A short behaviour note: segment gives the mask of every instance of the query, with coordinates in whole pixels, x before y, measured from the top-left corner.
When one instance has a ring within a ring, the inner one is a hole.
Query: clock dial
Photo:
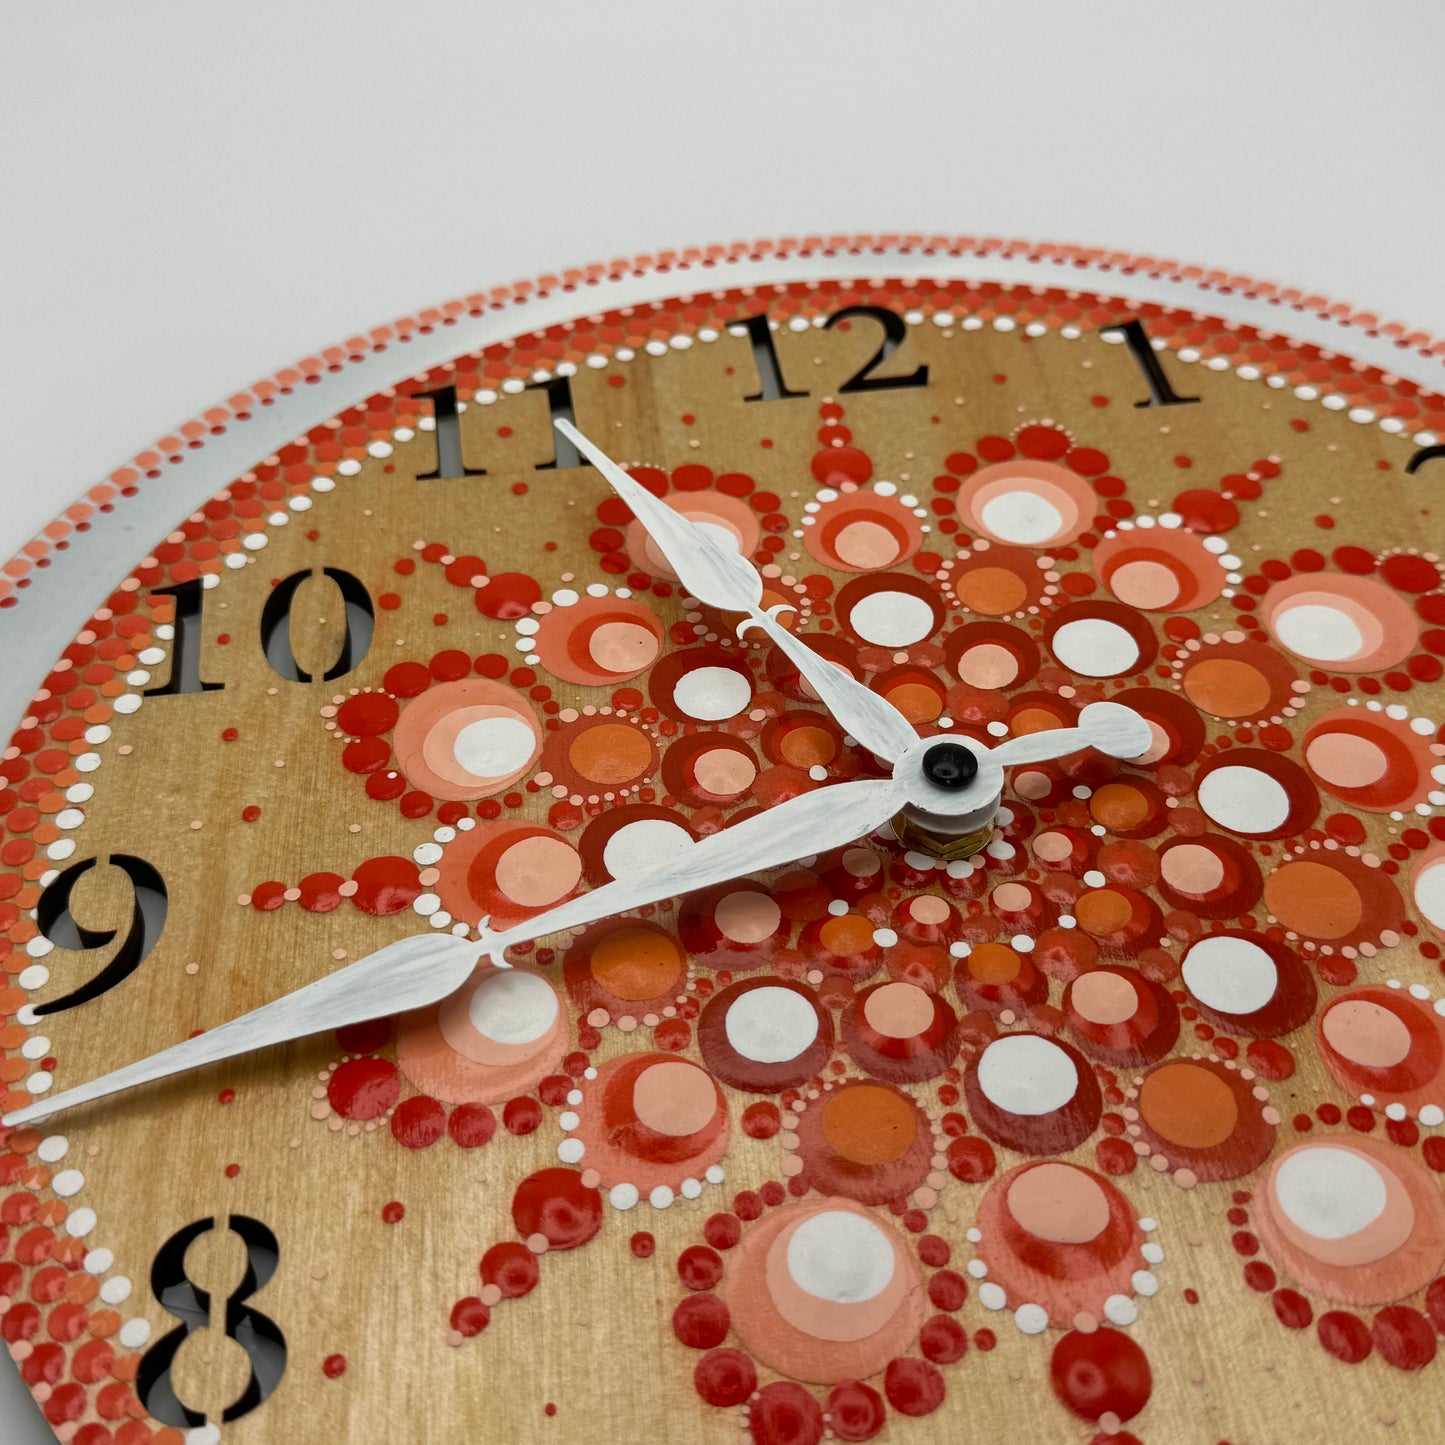
[[[0,1132],[0,1335],[59,1438],[85,1445],[312,1439],[752,1439],[761,1445],[976,1434],[1062,1440],[1284,1441],[1323,1399],[1343,1439],[1424,1438],[1444,1396],[1435,1342],[1445,1323],[1442,687],[1445,575],[1431,546],[1445,404],[1417,384],[1257,325],[1096,290],[957,275],[858,279],[818,258],[772,285],[701,270],[642,305],[576,289],[569,321],[463,312],[375,342],[425,346],[419,370],[353,342],[369,380],[197,496],[139,560],[125,554],[124,494],[73,540],[112,588],[33,690],[0,765],[0,1083],[10,1112],[235,1018],[408,935],[504,930],[613,880],[673,867],[688,847],[808,792],[889,773],[827,710],[784,647],[688,594],[646,526],[550,423],[571,419],[662,502],[759,567],[763,608],[929,736],[958,733],[987,745],[1075,725],[1089,703],[1120,702],[1148,721],[1153,744],[1134,762],[1093,751],[1010,765],[992,840],[973,858],[938,857],[901,822],[824,853],[516,946],[439,1004],[292,1042]],[[305,406],[302,376],[236,410]],[[5,627],[43,604],[10,586]]]

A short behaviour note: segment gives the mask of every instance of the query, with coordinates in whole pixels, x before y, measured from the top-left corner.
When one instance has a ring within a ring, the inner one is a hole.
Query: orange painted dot
[[[943,701],[934,690],[920,683],[905,683],[891,689],[887,694],[888,699],[894,706],[911,723],[916,724],[933,721],[942,714]]]
[[[961,601],[970,611],[991,616],[1000,616],[1016,611],[1027,603],[1028,591],[1026,582],[1010,569],[997,567],[979,567],[968,572],[959,579],[956,590]]]
[[[1132,915],[1132,908],[1128,900],[1120,894],[1108,889],[1101,889],[1082,895],[1075,904],[1075,915],[1080,926],[1093,935],[1102,937],[1116,933],[1126,926]]]
[[[820,929],[820,941],[826,950],[836,955],[851,956],[865,952],[873,946],[873,925],[867,918],[851,914],[828,919]]]
[[[1089,799],[1090,812],[1098,822],[1111,829],[1126,829],[1136,827],[1149,815],[1150,808],[1148,799],[1140,790],[1126,783],[1108,783],[1097,789]]]
[[[826,766],[832,762],[837,752],[837,745],[832,735],[823,728],[804,726],[787,731],[781,742],[780,750],[786,762],[793,766],[805,769],[817,765]]]
[[[1192,702],[1198,707],[1214,716],[1232,719],[1248,717],[1264,709],[1270,701],[1270,685],[1266,677],[1255,667],[1236,659],[1205,659],[1189,668],[1183,678],[1183,689]]]
[[[665,993],[676,985],[683,972],[683,963],[677,944],[665,935],[644,929],[621,929],[602,939],[593,950],[590,961],[591,971],[601,985],[618,998],[630,1001],[650,999]]]
[[[568,753],[569,762],[582,776],[599,785],[613,785],[627,783],[639,777],[646,769],[651,758],[650,743],[641,731],[624,723],[605,723],[585,729],[573,740]]]
[[[1016,735],[1020,735],[1060,728],[1063,724],[1057,716],[1051,712],[1040,708],[1023,708],[1013,715],[1010,721],[1011,730]]]
[[[865,1084],[849,1088],[830,1097],[823,1106],[821,1130],[829,1145],[841,1156],[856,1163],[871,1165],[890,1163],[902,1157],[915,1142],[917,1131],[916,1109],[908,1100],[893,1090],[882,1086]]]
[[[1326,865],[1307,861],[1286,863],[1271,873],[1265,881],[1264,900],[1270,912],[1287,928],[1317,939],[1338,939],[1351,933],[1361,922],[1364,912],[1364,902],[1354,884],[1339,871]]]
[[[1238,1120],[1238,1106],[1234,1095],[1226,1083],[1210,1070],[1185,1062],[1162,1065],[1147,1077],[1140,1089],[1139,1110],[1150,1128],[1167,1140],[1184,1148],[1205,1149],[1215,1147],[1230,1136]]]
[[[1022,961],[1016,951],[1006,945],[991,942],[978,945],[968,954],[967,967],[970,976],[982,984],[1004,984],[1012,981],[1018,976]]]

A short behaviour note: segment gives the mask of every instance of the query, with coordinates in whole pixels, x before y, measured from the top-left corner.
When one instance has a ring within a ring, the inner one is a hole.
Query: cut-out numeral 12
[[[872,357],[838,388],[839,394],[924,387],[928,384],[929,370],[927,363],[900,377],[880,377],[872,374],[892,356],[907,338],[907,327],[902,317],[887,308],[857,305],[829,315],[823,329],[831,330],[840,324],[863,318],[879,323],[884,335]],[[810,393],[788,389],[784,379],[767,316],[761,312],[742,321],[752,348],[759,379],[759,390],[743,399],[750,402],[806,397]]]
[[[246,1245],[247,1264],[243,1279],[226,1301],[222,1321],[214,1319],[210,1293],[196,1285],[186,1274],[185,1253],[196,1239],[215,1228],[215,1219],[201,1219],[175,1233],[157,1253],[151,1271],[152,1294],[181,1324],[154,1343],[142,1358],[136,1378],[135,1392],[151,1416],[179,1429],[204,1425],[206,1417],[183,1403],[177,1396],[170,1372],[180,1345],[194,1332],[221,1324],[225,1334],[242,1347],[250,1360],[251,1373],[243,1392],[223,1412],[222,1423],[234,1421],[256,1409],[276,1388],[284,1374],[287,1350],[284,1335],[276,1323],[247,1302],[271,1280],[279,1260],[279,1245],[273,1230],[248,1216],[231,1215],[227,1225]]]
[[[1150,391],[1149,398],[1135,403],[1136,408],[1163,407],[1197,403],[1202,399],[1196,396],[1180,396],[1174,391],[1141,321],[1137,318],[1101,329],[1102,334],[1121,334]]]
[[[94,977],[59,998],[37,1006],[36,1015],[45,1016],[72,1009],[111,990],[137,970],[158,942],[167,917],[168,897],[165,883],[157,868],[141,858],[116,854],[109,861],[126,875],[132,887],[132,916],[125,937],[111,959]],[[80,877],[96,866],[97,859],[92,858],[71,864],[47,885],[36,905],[36,919],[40,932],[59,949],[81,951],[107,946],[117,937],[119,929],[92,930],[79,923],[70,912],[71,894]]]

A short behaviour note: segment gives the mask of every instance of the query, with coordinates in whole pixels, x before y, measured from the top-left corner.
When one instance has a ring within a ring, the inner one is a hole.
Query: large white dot
[[[453,754],[457,763],[470,774],[482,778],[499,777],[525,767],[531,758],[536,746],[536,738],[531,728],[519,718],[508,716],[495,716],[480,719],[466,725],[459,730],[453,742]]]
[[[1072,671],[1084,676],[1105,677],[1120,675],[1136,666],[1140,656],[1138,644],[1127,629],[1101,618],[1081,618],[1064,624],[1054,634],[1049,646],[1057,660]]]
[[[488,976],[473,990],[469,1003],[469,1018],[478,1032],[497,1043],[518,1045],[533,1042],[545,1035],[555,1022],[559,1009],[557,993],[544,978],[521,970],[507,969]]]
[[[999,492],[983,504],[978,513],[979,521],[990,534],[1003,541],[1025,545],[1036,545],[1046,542],[1060,533],[1064,527],[1063,515],[1046,498],[1030,489]]]
[[[1445,858],[1424,868],[1415,879],[1413,893],[1417,905],[1427,921],[1438,928],[1445,928]]]
[[[935,615],[932,607],[926,599],[907,592],[880,590],[868,594],[851,609],[848,621],[853,630],[866,641],[880,647],[905,647],[925,639],[935,628]]]
[[[1266,951],[1248,940],[1229,937],[1207,937],[1195,943],[1186,953],[1182,966],[1183,981],[1191,994],[1206,1007],[1232,1015],[1251,1014],[1269,1003],[1278,988],[1277,966]]]
[[[726,1037],[734,1050],[747,1059],[766,1064],[785,1062],[804,1052],[816,1040],[818,1029],[817,1013],[805,997],[792,990],[775,986],[765,986],[744,992],[729,1006],[724,1020]]]
[[[1384,1178],[1368,1160],[1353,1151],[1328,1146],[1301,1150],[1283,1161],[1276,1172],[1273,1187],[1277,1203],[1292,1223],[1315,1238],[1329,1240],[1342,1239],[1354,1235],[1380,1217],[1387,1204],[1387,1192]]]
[[[977,1081],[986,1097],[997,1107],[1015,1115],[1036,1116],[1050,1113],[1068,1104],[1078,1089],[1078,1074],[1074,1063],[1066,1052],[1045,1038],[1029,1033],[999,1038],[986,1048],[977,1065]]]
[[[1301,658],[1319,661],[1341,661],[1355,657],[1365,650],[1366,642],[1356,622],[1346,613],[1334,607],[1318,604],[1303,604],[1282,609],[1273,617],[1272,630],[1282,645]]]
[[[680,677],[674,688],[674,700],[677,707],[689,716],[704,721],[719,721],[733,717],[747,708],[752,696],[752,688],[746,676],[730,667],[705,666],[693,669]]]
[[[603,851],[603,866],[614,879],[668,866],[695,843],[690,834],[680,825],[664,819],[640,819],[621,828],[608,840]],[[679,893],[686,890],[686,880],[680,875],[677,880]]]
[[[1212,770],[1200,783],[1197,790],[1198,803],[1209,818],[1232,831],[1244,834],[1265,834],[1284,824],[1290,813],[1290,799],[1283,785],[1268,774],[1249,766],[1231,765]]]
[[[891,1282],[896,1267],[893,1243],[877,1224],[851,1211],[836,1210],[816,1214],[799,1225],[790,1238],[786,1256],[789,1273],[800,1288],[816,1298],[839,1304],[854,1304],[874,1298]]]

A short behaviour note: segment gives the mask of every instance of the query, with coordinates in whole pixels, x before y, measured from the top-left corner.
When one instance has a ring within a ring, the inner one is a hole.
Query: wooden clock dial
[[[181,517],[134,566],[113,526],[113,589],[32,693],[0,765],[0,1092],[11,1111],[229,1020],[409,934],[512,924],[806,791],[881,773],[773,647],[685,595],[639,521],[548,424],[566,415],[671,505],[755,561],[794,630],[929,732],[998,739],[1070,724],[1089,701],[1120,700],[1149,720],[1155,744],[1136,764],[1090,752],[1010,770],[997,836],[975,859],[941,863],[880,832],[850,847],[517,948],[437,1008],[319,1035],[0,1132],[0,1336],[60,1439],[86,1445],[459,1438],[510,1441],[920,1439],[1283,1443],[1324,1413],[1332,1440],[1429,1439],[1445,1394],[1436,1342],[1445,1325],[1442,685],[1445,581],[1434,546],[1444,402],[1394,375],[1232,319],[1224,296],[1190,309],[1058,285],[888,272],[873,280],[823,269],[757,286],[718,270],[655,279],[656,303],[614,305],[578,286],[572,320],[489,343],[357,392]]]

